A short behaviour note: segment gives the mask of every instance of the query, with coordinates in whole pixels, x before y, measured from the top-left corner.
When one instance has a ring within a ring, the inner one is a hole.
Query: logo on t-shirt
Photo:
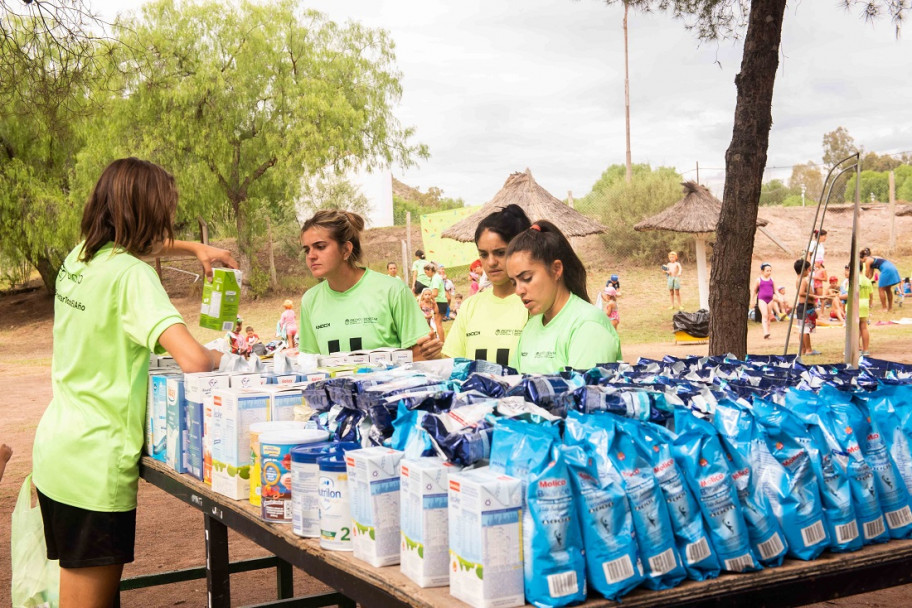
[[[495,336],[516,336],[521,335],[523,329],[499,329],[495,331]]]
[[[331,323],[325,323],[315,326],[315,330],[318,330],[330,327]]]
[[[350,318],[345,320],[345,326],[368,324],[377,324],[379,319],[376,317],[364,317],[362,318]]]
[[[549,359],[555,358],[556,354],[556,351],[537,351],[531,355],[533,358],[542,359],[542,358]],[[522,354],[525,356],[528,356],[527,352]]]
[[[473,332],[468,332],[464,335],[466,335],[466,337],[470,337],[479,336],[481,332],[479,331],[471,331]]]

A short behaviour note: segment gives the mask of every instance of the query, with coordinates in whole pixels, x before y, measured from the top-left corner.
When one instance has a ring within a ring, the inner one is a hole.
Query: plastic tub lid
[[[340,452],[334,452],[330,455],[323,456],[317,460],[320,471],[337,472],[345,472],[347,469],[344,453]]]
[[[294,430],[306,428],[307,422],[297,421],[265,421],[263,422],[257,422],[250,425],[250,431],[253,433],[261,433],[285,430]]]
[[[356,442],[334,442],[317,445],[307,445],[291,449],[292,462],[315,464],[319,459],[331,454],[339,452],[344,454],[344,451],[358,449],[362,446]]]
[[[328,432],[316,429],[293,429],[289,430],[282,430],[262,432],[259,437],[260,444],[281,445],[302,445],[318,443],[327,441],[329,436]]]

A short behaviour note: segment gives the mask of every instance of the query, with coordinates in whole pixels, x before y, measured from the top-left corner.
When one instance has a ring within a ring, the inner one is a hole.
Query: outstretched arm
[[[228,250],[214,247],[197,242],[174,240],[164,246],[161,251],[161,255],[190,255],[197,258],[203,267],[204,273],[207,278],[213,277],[212,269],[213,265],[220,264],[237,270],[238,264]]]

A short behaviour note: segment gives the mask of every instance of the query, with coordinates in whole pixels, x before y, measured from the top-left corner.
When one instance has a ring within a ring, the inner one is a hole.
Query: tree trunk
[[[53,263],[47,257],[41,256],[31,263],[39,273],[43,283],[48,293],[52,295],[56,294],[56,280],[59,269],[59,266]]]
[[[277,273],[275,264],[274,249],[273,235],[270,216],[266,215],[267,233],[268,258],[270,279],[270,286],[274,289],[278,287],[277,277]]]
[[[732,353],[742,359],[747,353],[747,316],[750,294],[750,271],[761,185],[766,162],[770,128],[772,124],[771,107],[786,0],[756,0],[751,2],[748,30],[745,40],[741,71],[736,77],[737,99],[731,143],[726,153],[726,179],[711,272],[710,293],[710,335],[709,354],[714,355]]]
[[[237,234],[238,258],[238,263],[243,275],[243,284],[249,284],[250,273],[252,269],[251,258],[251,245],[250,233],[247,216],[246,202],[237,197],[233,197],[231,203],[235,211]]]

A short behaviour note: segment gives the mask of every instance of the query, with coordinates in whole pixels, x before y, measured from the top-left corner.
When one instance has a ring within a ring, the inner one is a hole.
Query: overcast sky
[[[406,171],[394,167],[394,175],[423,190],[434,185],[472,205],[488,201],[500,188],[510,172],[530,168],[538,182],[559,198],[584,196],[608,165],[625,163],[622,8],[596,0],[315,0],[303,3],[339,21],[354,20],[392,32],[404,90],[396,115],[404,125],[416,127],[416,140],[429,145],[432,158]],[[767,177],[787,180],[792,164],[821,159],[823,134],[843,125],[865,149],[883,153],[912,152],[912,29],[898,40],[889,19],[866,24],[857,11],[846,12],[837,0],[808,0],[787,6],[774,99]],[[741,44],[729,41],[700,44],[682,23],[663,13],[630,13],[629,22],[632,161],[676,168],[688,179],[693,179],[696,161],[700,163],[700,180],[721,197],[725,151],[730,143],[736,92],[733,80],[740,66]],[[105,16],[143,4],[138,0],[88,0]]]

